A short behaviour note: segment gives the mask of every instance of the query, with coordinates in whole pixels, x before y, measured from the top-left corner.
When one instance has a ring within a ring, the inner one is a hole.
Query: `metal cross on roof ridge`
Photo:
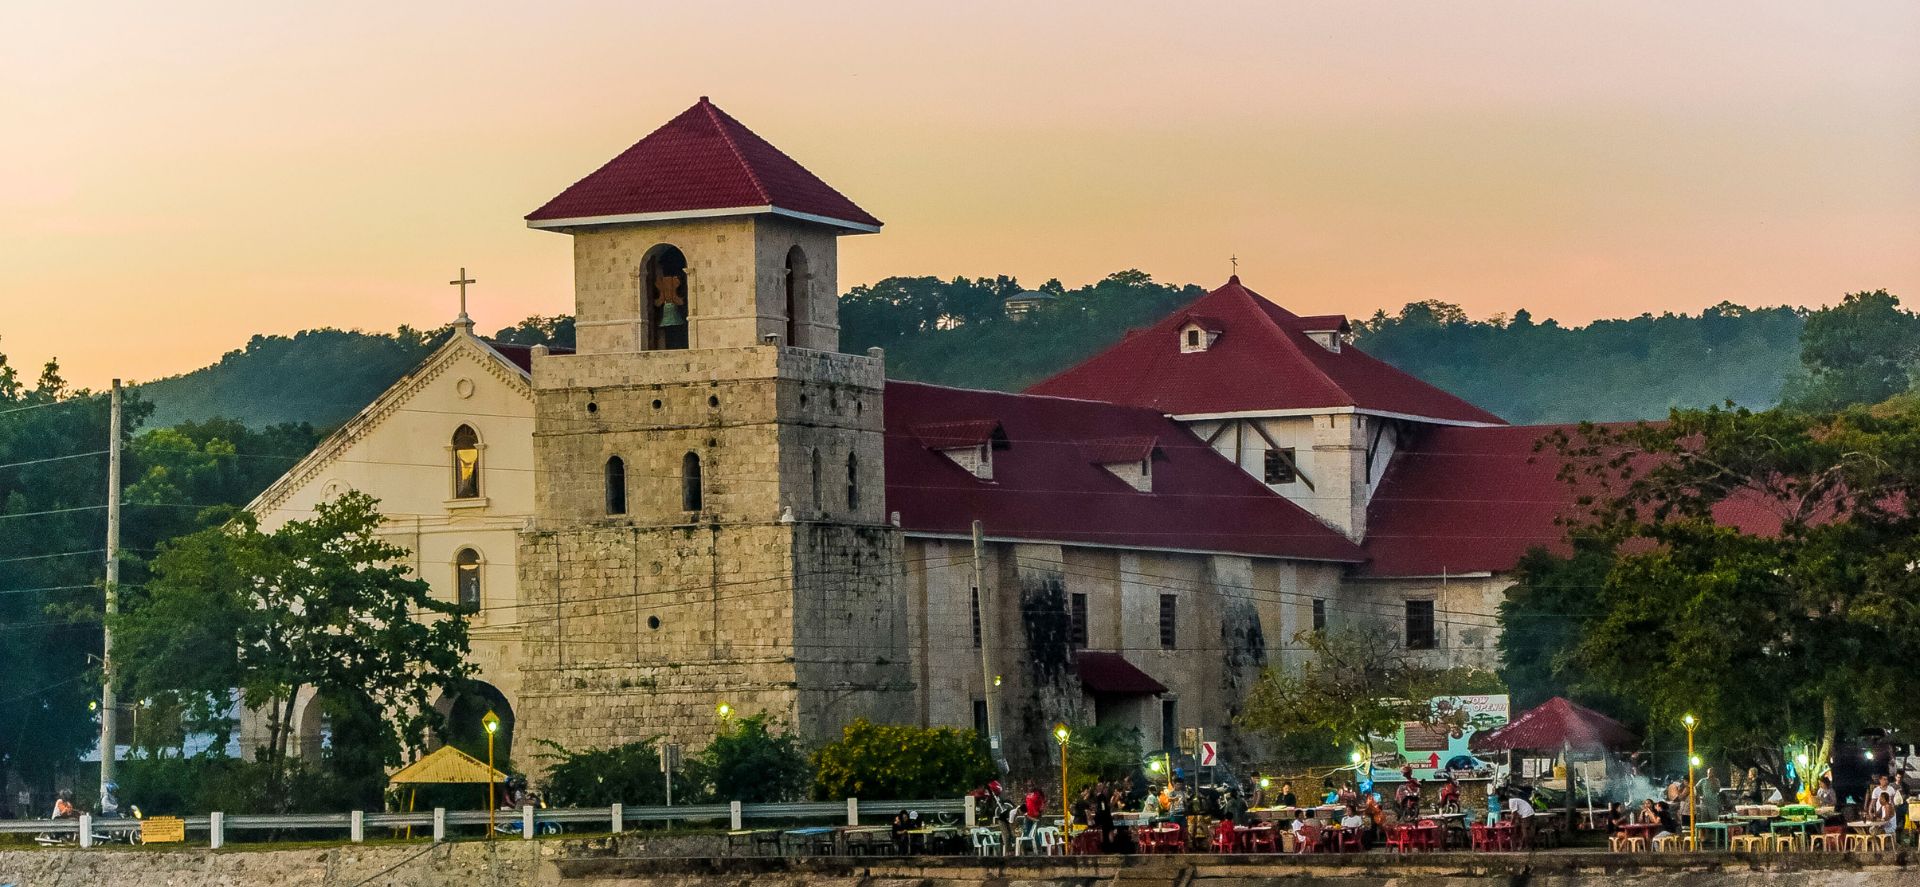
[[[469,284],[477,283],[477,281],[468,277],[467,270],[461,266],[457,279],[449,281],[449,285],[458,285],[460,292],[460,311],[455,323],[466,323],[470,322],[467,312],[467,293],[466,289]]]

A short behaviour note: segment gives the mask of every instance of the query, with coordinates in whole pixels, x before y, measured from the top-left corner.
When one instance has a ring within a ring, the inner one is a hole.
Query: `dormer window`
[[[1220,329],[1222,325],[1206,318],[1192,317],[1180,329],[1180,353],[1195,353],[1207,351],[1221,335]]]
[[[1297,319],[1295,328],[1316,344],[1333,353],[1340,353],[1343,345],[1351,331],[1351,325],[1343,315],[1322,315]]]
[[[1153,492],[1152,463],[1157,453],[1157,441],[1150,437],[1140,437],[1092,441],[1082,444],[1082,450],[1088,461],[1140,492]]]
[[[996,419],[977,419],[914,425],[913,432],[923,445],[945,457],[959,467],[981,480],[991,481],[993,477],[993,451],[1008,449],[1008,438]]]

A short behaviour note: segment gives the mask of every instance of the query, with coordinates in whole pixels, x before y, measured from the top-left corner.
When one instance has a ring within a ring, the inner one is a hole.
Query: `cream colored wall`
[[[1498,665],[1499,608],[1514,581],[1510,575],[1481,575],[1464,577],[1441,577],[1350,579],[1346,582],[1363,610],[1404,638],[1406,600],[1434,600],[1436,647],[1426,657],[1435,665],[1492,668]]]
[[[459,549],[473,547],[482,560],[482,610],[471,617],[471,648],[478,679],[491,683],[517,705],[520,683],[520,646],[516,553],[517,533],[533,514],[533,403],[527,381],[474,340],[456,338],[336,435],[256,501],[254,508],[266,530],[313,516],[316,504],[350,489],[376,495],[388,520],[383,536],[409,551],[412,573],[428,582],[439,600],[456,601],[454,558]],[[481,442],[481,499],[452,499],[451,437],[462,423],[473,427]]]
[[[1268,437],[1281,448],[1292,448],[1303,479],[1283,484],[1267,484],[1269,489],[1292,500],[1324,522],[1354,539],[1364,538],[1366,506],[1371,489],[1364,459],[1370,418],[1349,412],[1318,415],[1196,421],[1188,424],[1203,440],[1212,437],[1212,448],[1256,479],[1264,481],[1264,463]]]

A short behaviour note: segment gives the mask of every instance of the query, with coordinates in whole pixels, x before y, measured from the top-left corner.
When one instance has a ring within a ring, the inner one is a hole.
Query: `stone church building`
[[[1297,662],[1300,631],[1363,620],[1390,626],[1409,648],[1457,665],[1490,663],[1506,575],[1528,547],[1558,543],[1553,518],[1567,499],[1532,448],[1543,428],[1519,428],[1357,350],[1343,316],[1297,316],[1233,279],[1182,310],[1018,395],[887,380],[884,354],[839,352],[837,240],[880,231],[880,221],[704,98],[527,216],[529,227],[573,238],[578,350],[508,347],[477,338],[463,312],[449,341],[250,505],[270,528],[349,488],[379,496],[417,574],[468,610],[485,704],[509,718],[512,732],[580,749],[663,735],[698,746],[730,712],[771,712],[813,741],[830,740],[852,719],[992,728],[1016,770],[1042,765],[1052,722],[1137,726],[1149,746],[1173,744],[1182,728],[1200,727],[1238,751],[1231,720],[1261,669]],[[319,707],[303,699],[294,730],[311,749],[327,741]]]

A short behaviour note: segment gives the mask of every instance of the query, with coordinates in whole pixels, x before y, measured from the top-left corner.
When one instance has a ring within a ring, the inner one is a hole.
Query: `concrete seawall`
[[[1262,882],[1349,887],[1462,887],[1498,883],[1535,887],[1906,887],[1920,882],[1911,854],[1754,856],[1719,854],[1618,855],[1594,853],[1377,855],[1297,857],[1248,856],[1068,857],[978,860],[972,857],[769,859],[653,855],[676,850],[705,850],[712,840],[622,838],[576,841],[465,843],[436,845],[362,845],[286,850],[246,849],[48,849],[0,851],[0,882],[26,887],[804,887],[1249,887]]]

